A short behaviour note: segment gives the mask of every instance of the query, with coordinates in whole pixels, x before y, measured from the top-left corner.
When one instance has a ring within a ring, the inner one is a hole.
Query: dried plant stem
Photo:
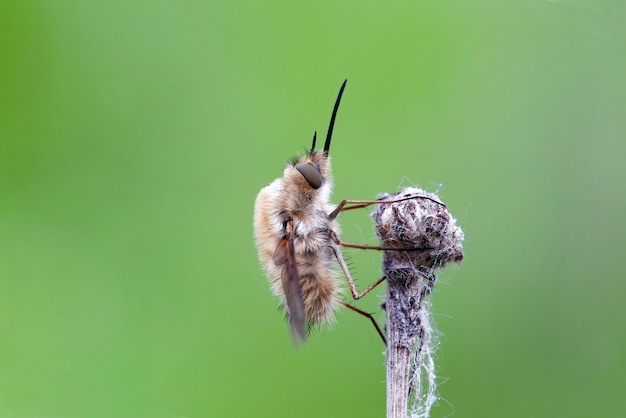
[[[449,262],[460,262],[463,257],[462,247],[463,233],[438,197],[416,188],[407,188],[394,195],[384,195],[381,199],[395,202],[390,204],[380,204],[372,213],[381,245],[384,249],[382,270],[387,279],[387,297],[384,305],[387,313],[387,418],[426,418],[430,416],[430,410],[437,398],[435,390],[435,367],[433,359],[434,345],[430,320],[429,304],[426,298],[431,292],[436,280],[435,272]]]
[[[393,280],[388,281],[385,307],[387,314],[386,328],[387,332],[387,370],[386,374],[387,390],[387,418],[407,418],[408,405],[411,389],[411,363],[413,358],[413,352],[419,332],[419,319],[417,306],[419,306],[422,278],[418,276],[408,280],[404,287]]]

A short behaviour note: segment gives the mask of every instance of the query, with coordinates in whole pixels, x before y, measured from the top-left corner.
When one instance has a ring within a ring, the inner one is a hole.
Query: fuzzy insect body
[[[286,308],[292,333],[305,340],[305,326],[315,326],[332,322],[339,299],[339,282],[333,248],[336,244],[331,240],[331,231],[338,236],[339,228],[337,220],[328,217],[335,207],[329,203],[332,187],[330,172],[330,163],[325,151],[313,151],[308,155],[287,166],[284,171],[284,176],[275,180],[261,190],[256,199],[254,220],[255,234],[261,262],[267,274],[274,295],[280,298]],[[304,166],[319,170],[322,180],[320,187],[315,190],[297,168]]]
[[[339,236],[339,227],[330,198],[332,191],[332,181],[329,151],[335,117],[347,80],[341,86],[333,111],[325,144],[323,150],[315,151],[316,134],[309,154],[303,157],[294,159],[284,169],[283,176],[261,189],[255,201],[254,218],[254,228],[259,257],[268,277],[273,294],[280,298],[288,316],[291,333],[295,342],[299,338],[306,342],[306,328],[333,322],[336,308],[341,303],[339,281],[335,268],[338,249],[333,239]]]
[[[280,298],[289,320],[290,330],[295,343],[299,339],[306,341],[307,328],[326,324],[334,321],[336,308],[341,305],[368,318],[374,326],[384,343],[384,334],[372,315],[342,300],[336,265],[340,267],[347,280],[353,299],[359,299],[385,280],[385,276],[373,283],[361,292],[357,290],[339,246],[366,249],[382,250],[385,248],[343,242],[339,240],[339,226],[336,219],[341,211],[366,207],[372,204],[391,204],[395,201],[344,200],[337,206],[331,204],[332,180],[329,152],[334,122],[347,79],[341,87],[333,109],[324,148],[319,151],[315,151],[316,135],[313,136],[313,145],[307,155],[292,160],[284,170],[283,176],[261,189],[255,201],[254,218],[254,230],[259,257],[268,277],[274,295]],[[404,197],[399,200],[411,199],[415,197]]]

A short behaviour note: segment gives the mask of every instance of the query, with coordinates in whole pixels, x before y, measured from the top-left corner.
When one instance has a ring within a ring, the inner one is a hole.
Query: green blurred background
[[[383,347],[368,321],[342,309],[337,325],[295,350],[259,266],[252,237],[252,208],[257,191],[282,173],[284,161],[309,145],[313,130],[325,132],[340,82],[349,78],[337,121],[332,152],[336,184],[334,200],[370,198],[414,183],[440,193],[466,232],[464,263],[443,272],[432,300],[441,339],[437,359],[441,398],[432,417],[565,417],[622,416],[626,408],[625,256],[626,8],[624,1],[544,0],[411,1],[387,2],[246,2],[138,1],[132,2],[0,1],[0,417],[382,417],[385,410]],[[341,216],[345,240],[375,243],[367,211],[356,211]],[[379,255],[348,250],[360,288],[379,276]],[[376,313],[383,288],[357,305]]]

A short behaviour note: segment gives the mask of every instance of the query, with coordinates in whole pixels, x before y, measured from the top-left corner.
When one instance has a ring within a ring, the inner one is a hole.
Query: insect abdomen
[[[337,305],[338,291],[338,286],[336,276],[332,270],[318,260],[307,260],[308,257],[303,257],[303,259],[298,261],[298,268],[301,276],[300,281],[306,318],[310,325],[314,326],[332,323],[334,319],[334,311]]]

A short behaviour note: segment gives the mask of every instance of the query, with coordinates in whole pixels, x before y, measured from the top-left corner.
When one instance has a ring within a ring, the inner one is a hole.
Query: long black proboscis
[[[336,116],[341,99],[344,90],[347,82],[347,78],[341,86],[333,109],[326,139],[324,147],[324,152],[328,155],[329,150],[331,141],[332,133],[335,121]]]

